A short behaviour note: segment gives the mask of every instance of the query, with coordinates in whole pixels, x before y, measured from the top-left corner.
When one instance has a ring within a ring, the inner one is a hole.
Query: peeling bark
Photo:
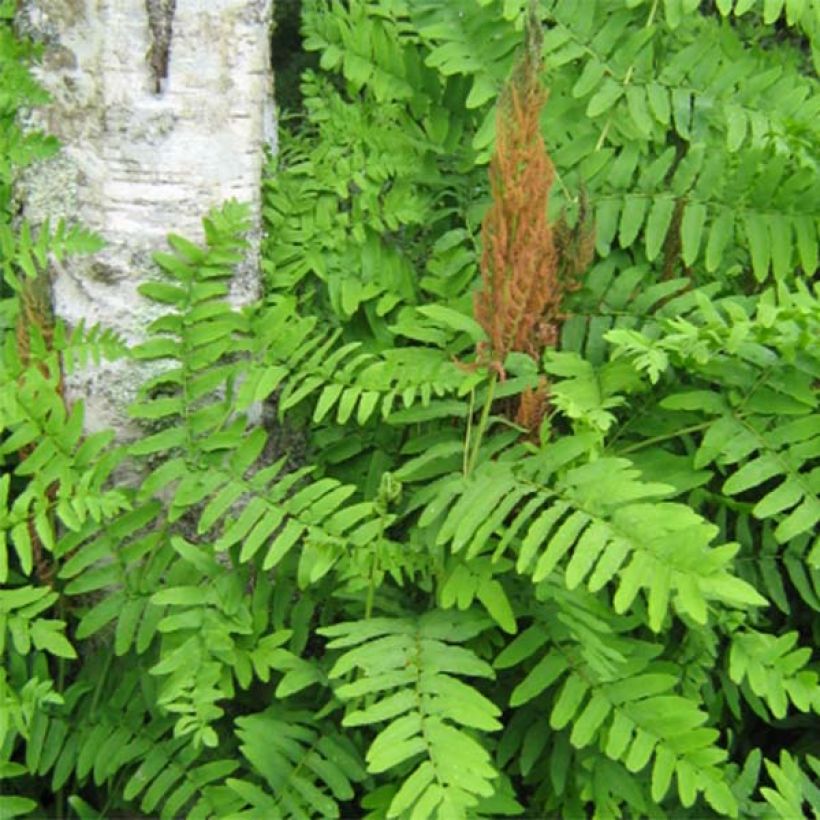
[[[55,312],[73,326],[81,320],[112,327],[130,342],[140,341],[152,309],[137,293],[138,285],[155,274],[150,253],[163,248],[168,231],[201,239],[201,218],[208,209],[231,197],[251,204],[256,226],[247,260],[238,268],[231,295],[237,305],[256,298],[258,290],[258,253],[261,213],[260,179],[266,143],[274,149],[275,127],[269,47],[271,0],[25,0],[20,13],[20,26],[47,46],[38,79],[52,93],[52,105],[33,114],[36,125],[57,136],[63,143],[62,155],[32,171],[21,183],[26,215],[34,222],[61,217],[80,221],[103,236],[109,245],[92,259],[74,259],[57,269],[53,284]],[[68,396],[85,398],[89,430],[113,425],[124,439],[136,433],[127,429],[124,410],[140,377],[115,365],[75,374],[67,381]]]

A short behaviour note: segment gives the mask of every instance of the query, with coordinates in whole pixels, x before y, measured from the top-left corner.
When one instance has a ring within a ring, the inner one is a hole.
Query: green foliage
[[[363,707],[348,711],[341,724],[345,727],[388,723],[371,742],[366,756],[369,772],[380,773],[399,768],[407,771],[390,803],[386,816],[396,818],[412,808],[427,815],[460,816],[479,804],[479,797],[491,797],[494,792],[492,781],[498,776],[487,750],[463,729],[494,731],[501,729],[499,708],[476,689],[459,680],[457,676],[493,677],[492,668],[472,651],[459,645],[481,633],[488,625],[479,618],[433,610],[417,619],[393,619],[379,618],[336,624],[321,630],[321,634],[332,638],[327,649],[349,648],[329,670],[331,680],[358,670],[358,677],[335,688],[336,697]],[[410,770],[403,764],[413,760]]]
[[[544,0],[540,5],[550,98],[541,124],[557,171],[551,206],[570,231],[588,205],[595,217],[597,258],[565,300],[560,345],[540,358],[512,353],[499,380],[474,352],[486,339],[472,314],[498,95],[512,64],[530,5],[520,0],[308,2],[302,8],[304,45],[319,61],[302,75],[303,112],[288,120],[264,185],[264,299],[240,311],[228,302],[230,276],[247,251],[248,209],[232,202],[206,215],[202,245],[171,233],[155,280],[141,288],[160,313],[129,352],[107,331],[28,322],[32,305],[47,306],[49,261],[95,249],[95,239],[74,226],[32,227],[11,218],[14,170],[53,150],[47,139],[19,131],[15,116],[26,95],[41,100],[21,62],[31,51],[10,35],[11,4],[0,2],[0,255],[5,294],[0,361],[0,814],[61,816],[458,818],[507,816],[790,817],[819,811],[817,612],[820,608],[818,406],[820,295],[813,281],[818,255],[817,86],[807,67],[817,56],[818,21],[810,3],[676,0]],[[145,435],[123,446],[106,433],[84,434],[82,403],[67,409],[60,392],[60,369],[126,353],[149,372],[130,413]],[[533,436],[509,420],[509,403],[547,378],[550,412]]]

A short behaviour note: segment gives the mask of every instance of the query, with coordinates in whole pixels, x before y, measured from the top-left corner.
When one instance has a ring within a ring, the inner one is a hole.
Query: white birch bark
[[[274,148],[275,128],[269,48],[271,0],[175,0],[167,54],[167,77],[157,76],[156,21],[148,18],[173,4],[170,0],[25,0],[21,13],[21,27],[47,46],[38,78],[52,95],[52,104],[35,113],[36,124],[62,140],[61,156],[35,170],[23,183],[22,199],[30,221],[61,217],[81,221],[108,241],[106,250],[92,258],[72,260],[57,269],[53,282],[55,312],[74,326],[81,319],[113,328],[129,342],[140,341],[152,309],[136,292],[139,284],[154,275],[150,253],[164,247],[167,232],[201,238],[201,219],[208,209],[231,197],[251,204],[256,227],[250,255],[237,272],[231,296],[237,304],[255,298],[258,287],[258,246],[260,215],[260,179],[266,143]],[[128,427],[124,407],[132,400],[139,375],[115,364],[74,374],[68,381],[69,398],[82,397],[86,403],[86,426],[90,430],[113,426],[124,439],[137,433]]]

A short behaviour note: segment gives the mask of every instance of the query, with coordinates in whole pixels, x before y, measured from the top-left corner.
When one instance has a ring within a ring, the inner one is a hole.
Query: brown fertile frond
[[[549,384],[546,378],[542,376],[535,388],[525,388],[520,397],[515,419],[516,424],[529,431],[528,438],[537,443],[538,432],[542,421],[549,411]]]
[[[481,289],[474,296],[474,314],[489,338],[478,350],[478,361],[505,378],[503,365],[509,352],[522,352],[538,358],[545,348],[557,346],[562,320],[561,303],[565,293],[576,288],[580,274],[587,268],[594,251],[594,234],[589,220],[585,193],[581,193],[581,210],[576,228],[571,231],[562,219],[554,229],[548,222],[549,197],[555,173],[540,131],[540,114],[548,96],[540,78],[542,67],[542,33],[535,0],[531,0],[523,52],[502,94],[498,107],[496,148],[489,169],[492,202],[482,225]],[[536,389],[526,391],[520,397],[516,420],[533,433],[548,409],[549,384],[543,379]]]
[[[574,227],[570,227],[564,214],[553,228],[555,248],[559,259],[559,275],[564,292],[576,290],[580,285],[579,278],[588,268],[594,256],[595,248],[595,235],[586,192],[582,187],[579,197],[580,206],[578,216]]]
[[[544,346],[544,324],[555,317],[562,296],[557,274],[558,262],[552,231],[547,219],[547,209],[554,171],[540,132],[539,116],[547,96],[539,76],[542,67],[536,33],[528,35],[526,50],[511,76],[499,105],[496,149],[490,165],[490,180],[493,202],[482,226],[483,251],[481,263],[483,288],[475,295],[474,315],[490,339],[490,360],[499,368],[510,351],[519,351],[537,355]]]

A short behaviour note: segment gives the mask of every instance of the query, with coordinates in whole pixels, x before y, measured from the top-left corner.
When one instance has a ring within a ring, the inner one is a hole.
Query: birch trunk
[[[164,247],[168,231],[201,238],[201,217],[210,208],[231,197],[251,204],[256,227],[251,237],[251,252],[236,274],[231,297],[238,304],[255,298],[258,288],[258,242],[260,230],[260,179],[266,143],[274,148],[275,128],[269,48],[271,0],[24,0],[20,18],[21,28],[46,44],[38,78],[53,96],[50,106],[35,113],[36,124],[62,140],[63,152],[24,179],[22,197],[29,220],[63,217],[84,223],[107,240],[106,250],[90,259],[74,259],[56,269],[52,284],[55,313],[72,325],[101,323],[118,331],[128,342],[137,342],[151,317],[151,307],[137,294],[137,286],[154,274],[150,253]],[[124,440],[137,433],[127,423],[124,409],[131,400],[140,375],[123,371],[132,363],[110,365],[74,374],[67,383],[69,398],[82,397],[86,403],[86,425],[90,431],[113,426]]]

